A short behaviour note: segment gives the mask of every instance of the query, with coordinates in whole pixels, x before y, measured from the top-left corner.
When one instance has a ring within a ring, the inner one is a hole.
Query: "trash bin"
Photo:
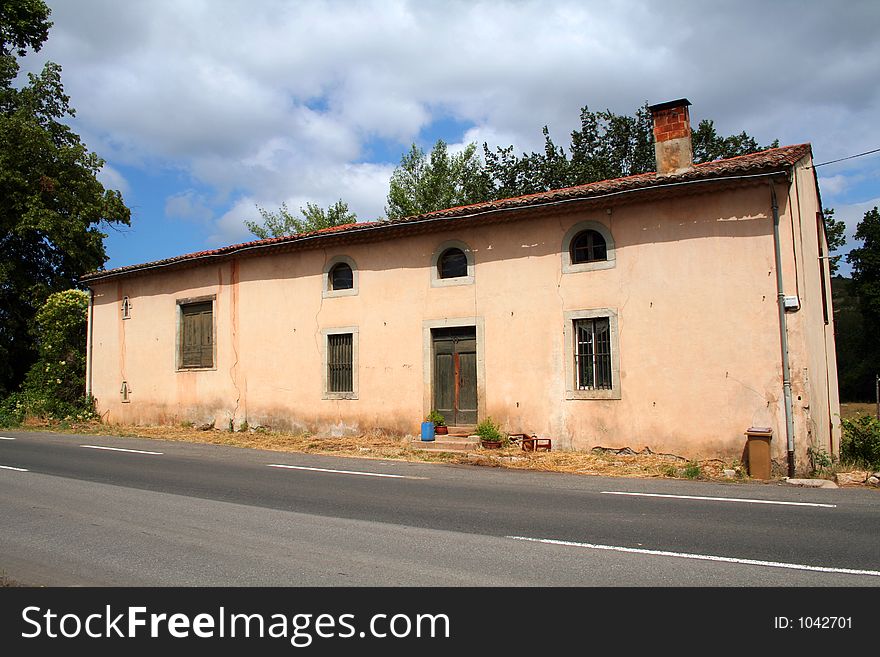
[[[434,423],[430,421],[426,421],[421,424],[421,441],[435,441],[435,427]]]
[[[771,471],[770,442],[772,438],[772,429],[768,427],[751,427],[744,433],[747,437],[747,450],[748,470],[750,477],[757,479],[770,479]]]

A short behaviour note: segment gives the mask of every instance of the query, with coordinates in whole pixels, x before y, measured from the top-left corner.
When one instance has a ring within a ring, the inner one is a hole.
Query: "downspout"
[[[782,259],[779,226],[779,211],[774,182],[770,180],[770,186],[773,220],[774,242],[777,292],[782,362],[783,389],[785,412],[788,461],[788,476],[792,479],[795,475],[794,423],[792,404],[791,380],[787,331],[787,320],[785,308],[785,296],[783,284]]]
[[[87,325],[87,341],[85,394],[87,399],[90,399],[92,395],[92,369],[93,339],[93,325],[94,319],[93,315],[94,297],[94,291],[90,286],[89,291],[88,324]]]

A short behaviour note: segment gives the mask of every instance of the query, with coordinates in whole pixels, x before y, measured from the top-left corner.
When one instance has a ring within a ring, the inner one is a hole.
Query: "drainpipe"
[[[93,338],[93,320],[94,292],[92,288],[89,288],[89,301],[88,314],[87,337],[86,372],[85,392],[87,400],[92,394],[92,368]]]
[[[792,479],[795,475],[794,421],[793,418],[791,382],[787,328],[787,320],[784,302],[785,297],[783,283],[781,246],[780,241],[778,204],[773,181],[771,180],[770,185],[773,219],[776,275],[778,292],[777,296],[781,345],[784,402],[785,408],[788,461],[788,476]]]

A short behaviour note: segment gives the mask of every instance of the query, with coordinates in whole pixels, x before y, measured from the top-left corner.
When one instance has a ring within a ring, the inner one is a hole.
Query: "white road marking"
[[[738,502],[760,504],[767,504],[832,508],[837,508],[837,505],[831,504],[780,501],[770,500],[764,500],[745,498],[735,498],[679,495],[612,491],[600,491],[604,494],[652,497],[699,500]]]
[[[16,439],[12,437],[0,436],[0,440],[14,440]]]
[[[4,469],[21,472],[28,472],[28,470],[26,469],[14,467],[10,466],[0,465],[0,469]]]
[[[119,448],[107,447],[103,446],[87,445],[80,445],[80,447],[93,449],[134,453],[153,455],[162,455],[163,453],[159,452],[139,450]]]
[[[428,477],[407,476],[403,475],[353,471],[329,469],[312,467],[277,464],[268,464],[268,467],[311,471],[331,473],[365,476],[388,478],[395,478],[423,480]]]
[[[644,549],[574,542],[551,539],[545,539],[515,536],[506,536],[510,539],[548,544],[600,550],[682,558],[688,559],[772,567],[778,568],[842,574],[880,576],[880,571],[828,567],[738,558]]]

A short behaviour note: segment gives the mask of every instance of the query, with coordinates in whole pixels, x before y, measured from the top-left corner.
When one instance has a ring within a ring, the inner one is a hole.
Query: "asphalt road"
[[[175,442],[24,432],[0,432],[0,572],[26,584],[166,586],[182,585],[325,586],[880,586],[880,492],[862,489],[804,489],[772,484],[728,484],[682,481],[611,478],[294,454]]]

